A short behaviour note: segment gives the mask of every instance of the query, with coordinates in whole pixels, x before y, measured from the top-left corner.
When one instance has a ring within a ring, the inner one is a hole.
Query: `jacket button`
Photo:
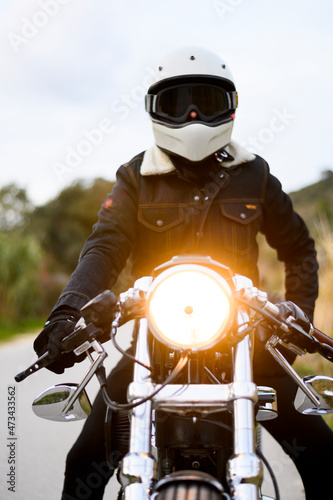
[[[194,201],[198,201],[196,202],[200,201],[200,196],[196,195],[195,197],[194,195]]]
[[[241,220],[242,219],[246,219],[246,214],[242,213],[240,215]]]
[[[157,220],[156,222],[157,226],[161,227],[162,225],[163,227],[164,222],[161,220]]]

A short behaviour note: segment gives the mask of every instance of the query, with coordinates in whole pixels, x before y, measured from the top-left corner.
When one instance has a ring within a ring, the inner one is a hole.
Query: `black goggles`
[[[191,109],[197,112],[199,119],[205,122],[212,122],[216,120],[237,107],[237,91],[232,91],[228,92],[218,86],[211,84],[180,84],[160,91],[155,95],[149,93],[146,97],[146,110],[150,113],[168,121],[176,123],[182,123],[187,120]]]

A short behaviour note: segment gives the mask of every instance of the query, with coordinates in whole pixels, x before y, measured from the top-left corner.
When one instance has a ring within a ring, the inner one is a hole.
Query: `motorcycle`
[[[272,476],[276,500],[279,496],[278,486],[271,469],[258,445],[260,422],[277,417],[277,395],[273,388],[256,385],[253,381],[252,364],[254,332],[263,324],[270,332],[265,348],[299,386],[293,405],[304,415],[321,415],[333,412],[333,378],[325,376],[308,376],[301,379],[281,351],[282,346],[290,352],[300,355],[317,352],[333,362],[333,340],[310,325],[310,332],[292,317],[283,318],[278,306],[269,301],[266,293],[254,287],[250,279],[232,273],[230,269],[208,257],[189,257],[175,257],[153,271],[153,276],[140,278],[128,291],[120,294],[115,307],[115,296],[108,290],[97,296],[81,309],[82,316],[72,333],[62,341],[63,352],[86,353],[92,365],[79,384],[60,384],[47,389],[34,400],[32,408],[38,417],[65,422],[86,418],[91,407],[85,388],[95,374],[98,378],[108,409],[106,419],[107,456],[112,468],[117,464],[120,487],[118,499],[131,500],[204,500],[239,499],[254,500],[271,498],[262,494],[263,464]],[[117,327],[134,318],[134,377],[128,388],[128,404],[120,404],[110,399],[106,389],[106,375],[103,363],[107,355],[103,342],[109,340],[126,355],[116,342]],[[32,365],[15,377],[17,383],[52,362],[47,352]],[[106,331],[104,325],[108,323],[112,326]]]

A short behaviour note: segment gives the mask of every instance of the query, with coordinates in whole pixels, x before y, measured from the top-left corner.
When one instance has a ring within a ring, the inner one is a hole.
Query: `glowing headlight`
[[[162,342],[172,348],[206,349],[212,346],[226,334],[233,317],[233,298],[231,290],[224,278],[214,271],[199,265],[185,264],[170,268],[160,274],[154,281],[148,295],[148,324],[155,337]]]

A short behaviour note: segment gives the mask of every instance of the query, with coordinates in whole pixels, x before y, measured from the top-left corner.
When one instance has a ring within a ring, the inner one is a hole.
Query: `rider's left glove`
[[[302,309],[292,302],[290,301],[286,301],[280,303],[274,304],[279,308],[280,314],[283,318],[283,319],[288,320],[290,317],[289,322],[293,317],[292,321],[293,321],[302,327],[306,333],[310,332],[311,324],[309,317],[304,313]]]

